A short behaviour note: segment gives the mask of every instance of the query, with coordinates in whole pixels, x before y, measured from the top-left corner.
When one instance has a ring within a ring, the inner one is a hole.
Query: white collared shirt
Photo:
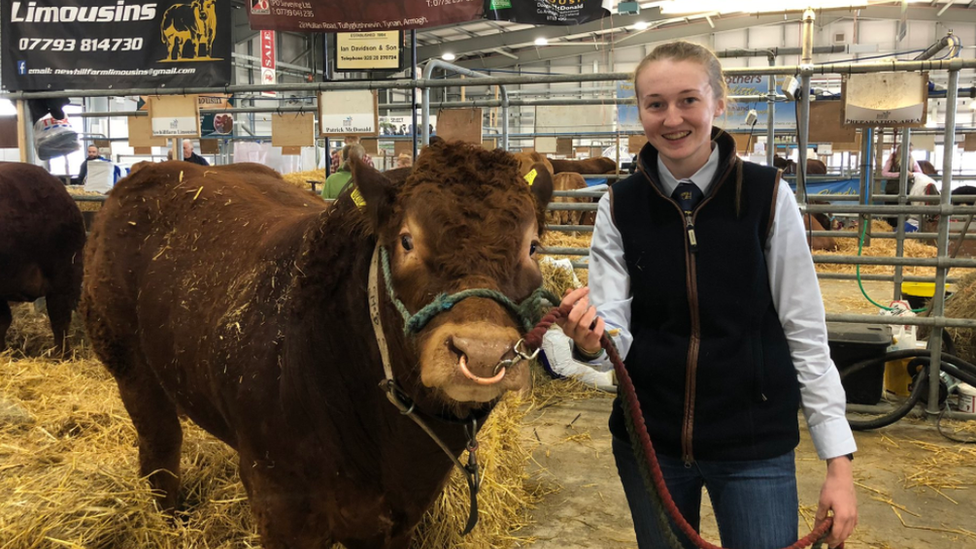
[[[780,179],[773,222],[765,249],[772,299],[787,339],[800,387],[802,407],[813,442],[821,460],[856,452],[856,444],[845,414],[846,409],[845,394],[839,374],[830,357],[823,302],[800,213],[792,191],[784,181]],[[630,329],[632,300],[631,285],[625,262],[621,233],[612,223],[609,193],[600,199],[590,250],[589,274],[590,300],[605,321],[607,330],[618,330],[613,338],[621,357],[626,357],[633,340]],[[714,146],[707,163],[690,178],[706,196],[719,163],[719,148]],[[658,168],[662,185],[668,197],[679,182],[658,158]],[[612,368],[605,354],[593,365],[606,369]]]

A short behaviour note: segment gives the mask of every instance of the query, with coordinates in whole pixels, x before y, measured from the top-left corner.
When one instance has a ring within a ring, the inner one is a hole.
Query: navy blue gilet
[[[713,130],[713,138],[720,148],[720,164],[708,192],[693,212],[694,247],[690,241],[686,217],[674,201],[662,193],[657,172],[657,151],[648,143],[640,153],[639,172],[611,186],[612,220],[621,233],[633,299],[631,323],[633,343],[624,362],[636,389],[651,440],[658,452],[675,458],[725,461],[767,459],[787,453],[798,444],[799,387],[786,338],[772,301],[764,250],[773,217],[779,170],[742,162],[735,155],[733,138],[721,130]],[[609,419],[612,434],[627,439],[619,395]]]

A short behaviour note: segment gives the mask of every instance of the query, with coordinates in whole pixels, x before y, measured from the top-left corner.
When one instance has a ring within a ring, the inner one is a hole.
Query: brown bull
[[[550,159],[555,174],[566,172],[573,172],[581,174],[613,174],[617,172],[617,164],[613,159],[606,157],[598,157],[580,160],[572,160]]]
[[[565,172],[553,175],[553,187],[555,191],[570,191],[586,189],[587,185],[585,179],[578,173]],[[592,212],[577,210],[555,210],[550,212],[549,220],[554,224],[573,225],[580,225],[587,214],[596,212]],[[551,201],[562,203],[591,203],[590,199],[586,197],[556,197]]]
[[[811,250],[837,250],[837,243],[835,239],[831,237],[817,236],[811,236],[809,231],[821,231],[834,229],[831,219],[827,214],[821,213],[808,213],[803,215],[805,229],[808,231],[807,238],[807,243]],[[817,201],[811,201],[810,205],[820,205],[827,204],[827,202]]]
[[[791,159],[787,159],[774,155],[773,163],[776,168],[782,169],[785,174],[796,174],[796,162]],[[824,175],[827,173],[826,164],[818,159],[807,158],[807,175]]]
[[[472,418],[483,418],[503,392],[528,386],[528,363],[499,364],[513,357],[522,329],[510,310],[492,298],[482,296],[461,300],[406,335],[400,305],[411,315],[423,310],[439,294],[482,288],[519,303],[543,282],[535,257],[552,184],[542,167],[531,187],[518,175],[518,162],[507,152],[436,140],[422,151],[414,168],[382,174],[354,160],[353,183],[330,207],[307,193],[284,183],[274,171],[251,163],[209,168],[175,161],[144,167],[117,185],[98,216],[86,256],[87,282],[82,307],[94,350],[114,376],[138,434],[141,473],[161,492],[165,509],[177,506],[182,412],[239,452],[241,475],[264,546],[269,549],[323,548],[336,541],[348,548],[408,548],[414,527],[444,486],[453,462],[422,429],[390,402],[379,386],[386,373],[370,319],[370,303],[377,303],[395,382],[415,405],[414,411],[457,457],[469,441],[464,433]],[[367,272],[382,249],[389,259],[389,281],[380,261],[377,296],[368,298]]]
[[[928,175],[939,175],[936,169],[932,163],[926,160],[919,160],[917,162],[923,174]]]
[[[72,312],[77,304],[81,290],[82,270],[82,252],[85,241],[85,230],[81,213],[62,182],[43,169],[29,164],[2,162],[0,166],[0,351],[5,349],[4,337],[12,321],[12,315],[8,303],[30,301],[46,296],[47,309],[56,347],[54,351],[60,355],[67,351],[66,338]]]

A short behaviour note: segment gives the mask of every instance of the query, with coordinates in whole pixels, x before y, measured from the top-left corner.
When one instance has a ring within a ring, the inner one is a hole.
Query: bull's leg
[[[172,511],[177,507],[180,472],[180,455],[182,440],[182,429],[179,421],[177,408],[165,393],[152,371],[143,361],[134,358],[132,352],[120,346],[106,354],[104,346],[99,353],[100,357],[116,379],[124,405],[132,420],[138,436],[140,469],[140,474],[148,479],[153,489],[158,492],[159,502],[163,510]]]
[[[6,350],[5,336],[12,322],[12,315],[11,310],[8,304],[5,300],[0,299],[0,353]]]
[[[61,357],[66,356],[70,351],[68,340],[68,333],[72,315],[72,311],[78,300],[73,298],[69,295],[61,294],[49,294],[46,298],[46,306],[53,335],[55,344],[55,352],[56,356]]]
[[[409,532],[388,538],[385,536],[378,536],[370,540],[356,541],[347,541],[343,544],[349,549],[408,549],[412,540],[412,532]]]
[[[243,449],[240,453],[240,464],[239,473],[247,494],[253,517],[265,549],[314,549],[332,547],[333,541],[327,520],[320,517],[313,517],[309,510],[310,506],[306,486],[282,484],[261,468],[269,466],[266,461],[253,459],[249,451]],[[286,475],[296,479],[294,472]]]

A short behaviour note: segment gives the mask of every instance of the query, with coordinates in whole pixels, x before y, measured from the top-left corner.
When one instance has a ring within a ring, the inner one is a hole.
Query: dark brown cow
[[[81,213],[62,182],[40,167],[28,164],[1,162],[0,167],[0,351],[5,349],[4,337],[12,321],[12,317],[8,302],[32,301],[44,296],[56,347],[55,352],[60,355],[68,350],[66,338],[72,312],[77,304],[81,290],[82,270],[82,252],[85,241],[85,230]]]
[[[367,297],[367,275],[375,249],[388,252],[393,293],[411,315],[420,311],[439,294],[486,288],[519,303],[543,282],[535,255],[551,190],[548,172],[541,168],[531,188],[519,175],[517,161],[505,151],[437,140],[422,151],[415,166],[396,182],[356,161],[352,167],[354,185],[330,207],[258,164],[209,167],[170,162],[145,167],[116,185],[96,221],[86,259],[87,282],[81,306],[94,349],[117,380],[124,403],[139,434],[140,470],[163,495],[164,508],[176,507],[182,432],[178,415],[184,413],[239,452],[240,471],[263,542],[268,549],[322,548],[336,541],[348,548],[408,548],[412,531],[447,481],[453,463],[431,438],[389,401],[379,386],[386,375],[371,324],[369,302],[378,303],[395,381],[415,404],[415,411],[457,457],[465,447],[467,419],[484,417],[503,392],[528,386],[528,363],[495,368],[511,357],[522,330],[508,308],[485,296],[466,299],[437,314],[414,335],[404,336],[404,320],[385,288],[382,268],[375,301]]]
[[[617,164],[613,159],[606,157],[598,157],[580,160],[572,160],[550,159],[555,174],[566,172],[573,172],[581,174],[614,174],[617,170]]]
[[[791,159],[786,159],[774,154],[773,162],[775,167],[783,170],[784,174],[796,174],[796,162]],[[824,175],[827,173],[826,164],[818,159],[807,158],[807,175]]]

